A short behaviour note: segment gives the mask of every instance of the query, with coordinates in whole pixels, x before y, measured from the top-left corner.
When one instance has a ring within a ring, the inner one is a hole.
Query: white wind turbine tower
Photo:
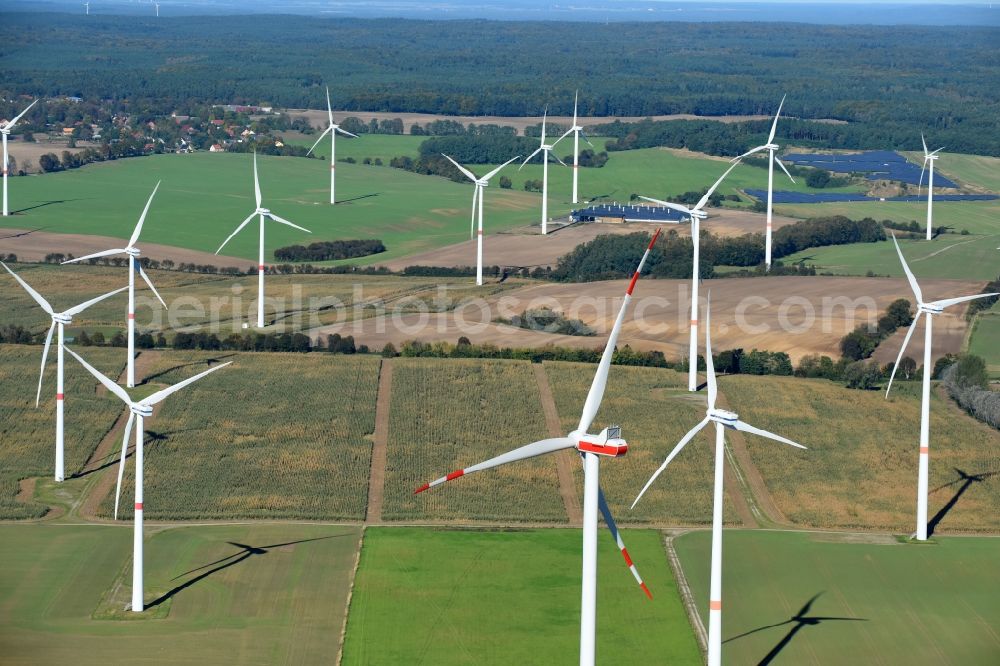
[[[85,9],[85,15],[88,15],[89,17],[89,8],[90,4],[89,2],[85,2],[84,4],[83,2]]]
[[[685,206],[647,197],[639,198],[679,211],[689,216],[692,225],[691,232],[693,244],[693,265],[691,295],[691,309],[689,351],[689,372],[688,391],[697,391],[697,370],[698,324],[699,305],[698,296],[700,277],[700,220],[705,219],[709,216],[703,209],[711,196],[729,173],[740,163],[738,159],[722,175],[692,209]]]
[[[546,129],[547,107],[543,116],[541,131],[540,146],[526,158],[518,170],[519,170],[539,153],[542,152],[543,172],[542,205],[542,219],[541,223],[543,235],[547,234],[548,200],[547,180],[548,178],[548,161],[550,156],[565,167],[565,163],[552,153],[555,143],[551,144],[546,144]]]
[[[938,158],[938,154],[943,148],[939,148],[933,152],[929,152],[927,146],[924,136],[921,134],[924,156],[921,174],[918,184],[918,197],[919,195],[919,190],[922,184],[924,171],[928,171],[928,188],[927,219],[926,240],[932,240],[932,211],[933,189],[934,164]]]
[[[123,253],[129,256],[128,312],[127,317],[127,387],[131,388],[135,386],[135,276],[137,272],[165,308],[167,307],[145,272],[139,260],[141,253],[140,249],[135,246],[140,234],[152,201],[157,192],[160,182],[158,182],[149,199],[125,248],[110,249],[61,262],[64,264],[75,263],[91,259]]]
[[[335,140],[338,133],[355,138],[359,137],[341,128],[334,122],[328,86],[326,92],[329,124],[307,153],[307,157],[312,152],[323,138],[329,133],[331,137],[330,176],[330,205],[335,204]]]
[[[10,132],[18,121],[22,117],[38,102],[35,100],[19,114],[9,121],[0,125],[0,136],[2,136],[3,158],[2,170],[3,180],[3,208],[2,212],[3,216],[9,216],[8,197],[8,183],[7,185],[9,160],[8,153],[8,137]]]
[[[930,385],[932,370],[932,327],[933,317],[942,313],[946,307],[998,294],[990,293],[924,302],[921,290],[914,276],[907,265],[893,233],[893,240],[905,273],[917,302],[918,310],[906,334],[895,364],[892,371],[886,393],[887,398],[897,369],[907,345],[921,315],[926,315],[920,432],[919,449],[917,512],[916,538],[920,541],[927,540],[927,514],[929,459],[929,427]]]
[[[716,424],[711,560],[709,630],[707,666],[718,666],[721,662],[721,642],[722,596],[721,592],[722,552],[723,468],[725,456],[724,448],[725,428],[751,433],[802,449],[807,448],[786,438],[752,426],[740,420],[737,414],[716,407],[717,390],[710,336],[710,301],[706,312],[705,351],[708,389],[706,417],[684,436],[648,481],[633,503],[632,508],[666,467],[695,435],[711,422]]]
[[[574,136],[574,144],[573,153],[574,157],[573,166],[573,177],[572,204],[578,203],[578,183],[579,161],[579,140],[581,135],[591,148],[595,147],[583,133],[583,127],[578,124],[578,90],[575,95],[574,104],[573,126],[565,132],[553,145],[557,144],[564,138],[573,132]]]
[[[258,215],[259,217],[259,248],[258,279],[258,311],[257,328],[264,328],[264,277],[265,217],[274,221],[308,233],[312,232],[274,214],[269,209],[261,207],[262,199],[258,176],[256,152],[254,154],[254,183],[256,206],[255,211],[250,214],[219,247],[215,254],[219,253],[227,243]]]
[[[131,610],[136,613],[144,610],[143,589],[143,457],[144,419],[152,416],[154,406],[173,393],[230,364],[226,362],[157,392],[139,401],[133,401],[121,387],[94,368],[69,348],[69,353],[75,357],[97,380],[126,404],[131,412],[125,428],[121,458],[119,466],[114,516],[117,519],[119,497],[130,433],[134,422],[136,427],[135,450],[135,495],[133,561],[133,576]]]
[[[55,312],[49,303],[25,281],[2,262],[0,263],[21,285],[46,313],[50,315],[52,322],[47,334],[42,356],[40,373],[36,398],[36,409],[39,405],[45,367],[54,329],[58,329],[57,342],[57,376],[56,399],[55,479],[58,482],[63,482],[64,476],[64,327],[72,323],[73,316],[85,310],[89,307],[109,297],[124,291],[126,286],[90,300],[59,313]]]
[[[159,17],[159,12],[160,4],[158,3],[154,3],[155,9],[155,16],[158,17]]]
[[[416,494],[474,472],[566,449],[577,449],[583,458],[585,477],[584,495],[580,653],[580,666],[591,666],[595,659],[597,569],[597,512],[602,511],[633,574],[648,596],[649,593],[631,562],[604,502],[599,482],[599,456],[618,457],[627,453],[627,444],[621,437],[620,426],[609,426],[596,435],[588,434],[588,430],[599,410],[606,387],[611,360],[633,290],[652,247],[659,234],[658,230],[651,240],[629,284],[620,310],[611,332],[584,405],[578,427],[565,437],[541,440],[439,478],[418,488]]]
[[[520,156],[511,159],[494,169],[481,178],[477,178],[474,174],[447,155],[442,155],[453,164],[468,178],[475,184],[472,206],[472,220],[471,225],[475,224],[477,213],[477,198],[478,200],[478,228],[476,284],[480,287],[483,283],[482,275],[483,263],[483,191],[488,185],[488,181],[506,166],[517,160]],[[474,231],[470,227],[470,234]]]
[[[769,156],[768,177],[768,187],[766,217],[765,250],[765,259],[766,271],[770,269],[772,261],[772,218],[773,196],[773,167],[776,162],[794,184],[794,179],[781,161],[775,154],[781,147],[774,143],[776,127],[785,98],[784,95],[774,118],[766,145],[756,147],[731,161],[736,162],[747,156],[766,150]]]

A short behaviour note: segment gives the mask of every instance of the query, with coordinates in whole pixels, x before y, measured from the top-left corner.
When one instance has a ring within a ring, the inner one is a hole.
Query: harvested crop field
[[[455,342],[463,334],[476,344],[489,343],[507,347],[540,347],[548,344],[576,348],[601,348],[619,308],[626,283],[622,280],[580,284],[558,283],[535,284],[482,299],[470,300],[447,312],[392,310],[383,315],[339,326],[314,329],[313,334],[348,333],[376,350],[389,341],[398,347],[407,340]],[[785,351],[795,362],[804,355],[816,353],[840,357],[839,340],[862,322],[875,323],[888,304],[898,298],[912,298],[908,284],[902,279],[808,276],[716,279],[702,282],[701,299],[711,290],[713,306],[713,345],[716,351],[733,348]],[[646,280],[639,282],[618,343],[640,350],[659,350],[673,360],[687,356],[689,333],[689,282],[681,280]],[[553,307],[597,330],[596,336],[574,336],[529,330],[493,322],[541,306]],[[967,325],[961,311],[940,316],[936,321],[934,351],[936,356],[959,351]],[[956,293],[975,293],[982,285],[976,282],[948,280],[925,280],[922,285],[926,298],[939,298]],[[894,356],[900,344],[891,338],[882,354]],[[918,344],[911,353],[920,353]]]

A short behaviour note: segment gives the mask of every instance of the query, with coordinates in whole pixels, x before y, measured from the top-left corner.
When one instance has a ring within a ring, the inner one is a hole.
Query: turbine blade
[[[693,216],[693,211],[685,206],[648,197],[640,196],[639,198],[671,209],[676,210],[690,216]]]
[[[541,128],[541,144],[545,144],[546,130],[547,110],[547,106],[546,104],[543,114],[543,120]]]
[[[482,180],[487,182],[504,168],[521,157],[518,155],[497,167],[485,175]]]
[[[53,320],[49,328],[44,346],[40,369],[40,373],[36,396],[36,409],[40,403],[40,397],[47,358],[51,342],[56,325],[56,322]]]
[[[36,99],[29,104],[21,113],[16,116],[5,125],[5,129],[12,129],[17,122],[36,104],[38,100]]]
[[[332,127],[334,124],[332,113],[332,108],[330,100],[329,88],[326,85],[326,99],[327,103],[329,123]]]
[[[469,179],[474,182],[478,181],[478,178],[470,171],[466,168],[461,165],[449,156],[442,153],[442,155],[458,169],[462,173]]]
[[[577,125],[578,97],[578,90],[575,90],[574,101],[573,125],[575,126]]]
[[[765,430],[757,428],[737,419],[733,427],[738,431],[754,434],[802,449],[806,449],[806,447],[791,440]]]
[[[162,401],[170,395],[206,376],[233,363],[230,361],[209,369],[165,389],[159,391],[140,401],[141,405],[152,406]]]
[[[653,599],[651,593],[641,577],[629,554],[619,531],[608,506],[603,491],[599,486],[598,505],[605,522],[613,537],[630,571],[641,588],[649,599]]]
[[[341,128],[338,125],[336,128],[335,126],[335,131],[343,135],[348,136],[352,138],[359,138],[358,136]]]
[[[420,493],[443,483],[471,473],[561,450],[575,447],[577,442],[567,437],[562,437],[541,440],[521,447],[472,466],[457,470],[424,485],[417,489],[414,494]]]
[[[285,219],[278,216],[273,213],[268,213],[268,217],[274,221],[294,228],[302,231],[308,233],[312,233],[311,231],[305,228],[295,224]]]
[[[660,233],[658,228],[650,241],[629,284],[621,307],[607,342],[585,402],[577,429],[582,434],[587,432],[600,407],[606,387],[610,365],[617,340],[622,327],[626,311],[629,304],[634,287],[639,278],[645,263]]]
[[[941,147],[931,152],[930,155],[933,156],[940,152],[940,151],[944,149],[944,147]]]
[[[918,197],[922,186],[923,179],[927,164],[927,159],[926,156],[923,162],[920,176],[918,182]]]
[[[253,157],[254,184],[255,192],[256,206],[259,210],[261,206],[262,198],[259,183],[256,152],[254,152]]]
[[[257,214],[256,210],[248,216],[244,221],[240,223],[237,227],[225,240],[218,248],[215,253],[217,255],[229,241],[245,227]]]
[[[732,159],[729,161],[732,163],[736,162],[750,155],[754,154],[763,150],[765,150],[766,146],[759,146],[747,151],[747,152]]]
[[[476,208],[477,198],[481,189],[477,183],[474,188],[472,200],[472,210],[470,224],[470,239],[474,238],[475,232],[476,212]]]
[[[893,232],[892,234],[893,242],[907,278],[910,284],[912,290],[918,302],[918,306],[923,303],[922,294],[919,285],[911,271],[902,254],[895,236]]]
[[[520,171],[523,166],[529,162],[533,157],[543,150],[540,146],[526,158],[522,163],[518,170]]]
[[[707,394],[708,409],[711,410],[715,408],[717,393],[717,384],[711,345],[711,302],[710,297],[711,291],[708,292],[705,325],[705,356],[707,380]]]
[[[307,153],[307,156],[312,153],[312,152],[317,146],[320,142],[332,129],[332,126],[325,129],[314,143]]]
[[[589,145],[593,148],[595,148],[595,147],[591,142],[589,139],[581,129],[580,134],[580,135],[586,142]]]
[[[767,142],[769,144],[773,142],[775,136],[776,130],[776,126],[785,100],[785,96],[783,96],[777,112],[774,118]]]
[[[67,264],[76,263],[87,260],[116,254],[127,253],[126,249],[122,248],[120,249],[111,249],[75,258],[61,262],[62,265]]]
[[[67,347],[65,350],[69,353],[103,385],[112,393],[118,397],[127,405],[132,405],[133,403],[131,399],[124,389],[100,372],[94,368],[75,352]]]
[[[128,243],[128,247],[133,247],[137,241],[142,229],[145,219],[147,215],[153,199],[155,196],[162,181],[158,181],[144,208],[142,213]]]
[[[77,314],[85,310],[91,306],[103,300],[128,289],[128,287],[126,286],[107,293],[87,301],[65,311],[63,314],[70,316]]]
[[[775,161],[779,166],[786,174],[794,185],[795,181],[786,167],[783,163],[779,158],[775,157]]]
[[[921,137],[923,149],[924,151],[925,157],[925,159],[928,154],[928,150],[924,135],[921,132]]]
[[[10,269],[7,265],[0,261],[0,265],[2,265],[29,294],[48,315],[53,315],[54,311],[46,299],[45,299],[19,276]]]
[[[700,210],[708,201],[710,197],[726,177],[734,168],[740,164],[740,160],[738,160],[732,164],[712,186],[705,194],[693,209],[695,211]]]
[[[129,417],[126,424],[124,434],[117,479],[115,499],[114,519],[117,520],[121,488],[128,445],[130,438],[131,432],[135,418],[135,413],[130,411]]]
[[[886,391],[886,398],[888,398],[892,383],[900,362],[907,346],[916,327],[918,321],[921,315],[921,311],[918,309],[917,313],[910,325],[905,336],[895,363],[893,367]]]
[[[574,132],[574,128],[570,128],[559,137],[552,145],[553,147],[557,144],[563,139],[570,135],[570,134]],[[574,122],[574,126],[575,128],[575,124]]]
[[[932,302],[930,305],[944,308],[961,303],[979,299],[998,295],[996,291],[991,293],[987,293],[940,300]]]
[[[551,156],[554,159],[560,164],[564,166],[568,166],[556,155],[555,155],[553,151],[549,150],[550,151],[546,151],[547,156]]]
[[[145,282],[152,291],[156,297],[161,303],[166,310],[167,308],[166,304],[160,295],[145,272],[140,263],[139,264],[137,260],[136,264],[138,272],[140,276]]]
[[[680,441],[670,453],[662,464],[654,473],[647,482],[635,499],[630,508],[634,508],[638,502],[660,474],[662,473],[667,466],[693,437],[710,422],[710,418],[707,416],[689,431]]]

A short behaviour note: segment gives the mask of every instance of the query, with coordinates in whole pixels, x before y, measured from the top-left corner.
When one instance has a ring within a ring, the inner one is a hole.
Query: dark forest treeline
[[[578,246],[560,258],[551,275],[552,279],[563,281],[594,281],[628,277],[632,274],[649,241],[649,235],[643,232],[625,235],[602,235]],[[881,224],[870,218],[854,221],[842,216],[812,218],[777,229],[773,235],[773,258],[780,258],[811,247],[886,240],[886,235]],[[764,240],[762,234],[747,234],[735,237],[720,237],[703,230],[700,245],[700,274],[703,279],[713,278],[715,265],[753,267],[764,261]],[[646,265],[651,277],[684,278],[691,275],[693,247],[692,238],[681,236],[672,228],[664,234],[651,252]]]
[[[609,25],[539,22],[362,20],[283,16],[208,16],[192,19],[94,15],[84,24],[76,14],[10,13],[0,23],[0,37],[5,46],[3,96],[27,94],[113,100],[122,110],[152,106],[166,112],[206,101],[317,109],[325,106],[324,86],[329,83],[335,106],[345,110],[512,116],[536,115],[548,104],[550,114],[571,114],[574,91],[584,79],[579,108],[582,116],[647,116],[682,113],[712,116],[770,114],[784,93],[788,117],[846,120],[851,125],[819,127],[787,123],[781,136],[838,147],[871,140],[867,147],[919,149],[919,131],[957,152],[1000,154],[1000,130],[993,121],[1000,113],[996,48],[999,30],[987,27],[850,26],[761,23],[617,23]],[[246,43],[255,43],[257,56],[246,58]],[[545,76],[536,75],[539,61],[545,62]],[[934,44],[934,57],[926,57],[928,44]]]
[[[375,239],[366,239],[364,240],[343,240],[314,242],[307,246],[299,245],[293,245],[279,248],[274,251],[276,261],[317,261],[338,260],[362,257],[383,252],[387,250],[381,240]]]

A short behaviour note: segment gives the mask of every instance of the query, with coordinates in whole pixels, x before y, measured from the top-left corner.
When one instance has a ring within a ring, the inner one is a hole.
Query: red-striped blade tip
[[[658,228],[654,234],[647,248],[651,250],[661,232],[661,228]]]
[[[639,584],[643,590],[648,598],[652,601],[653,597],[650,591],[644,582]]]
[[[425,484],[414,491],[414,494],[418,494],[429,489],[430,488],[430,484],[429,483],[425,483]]]

